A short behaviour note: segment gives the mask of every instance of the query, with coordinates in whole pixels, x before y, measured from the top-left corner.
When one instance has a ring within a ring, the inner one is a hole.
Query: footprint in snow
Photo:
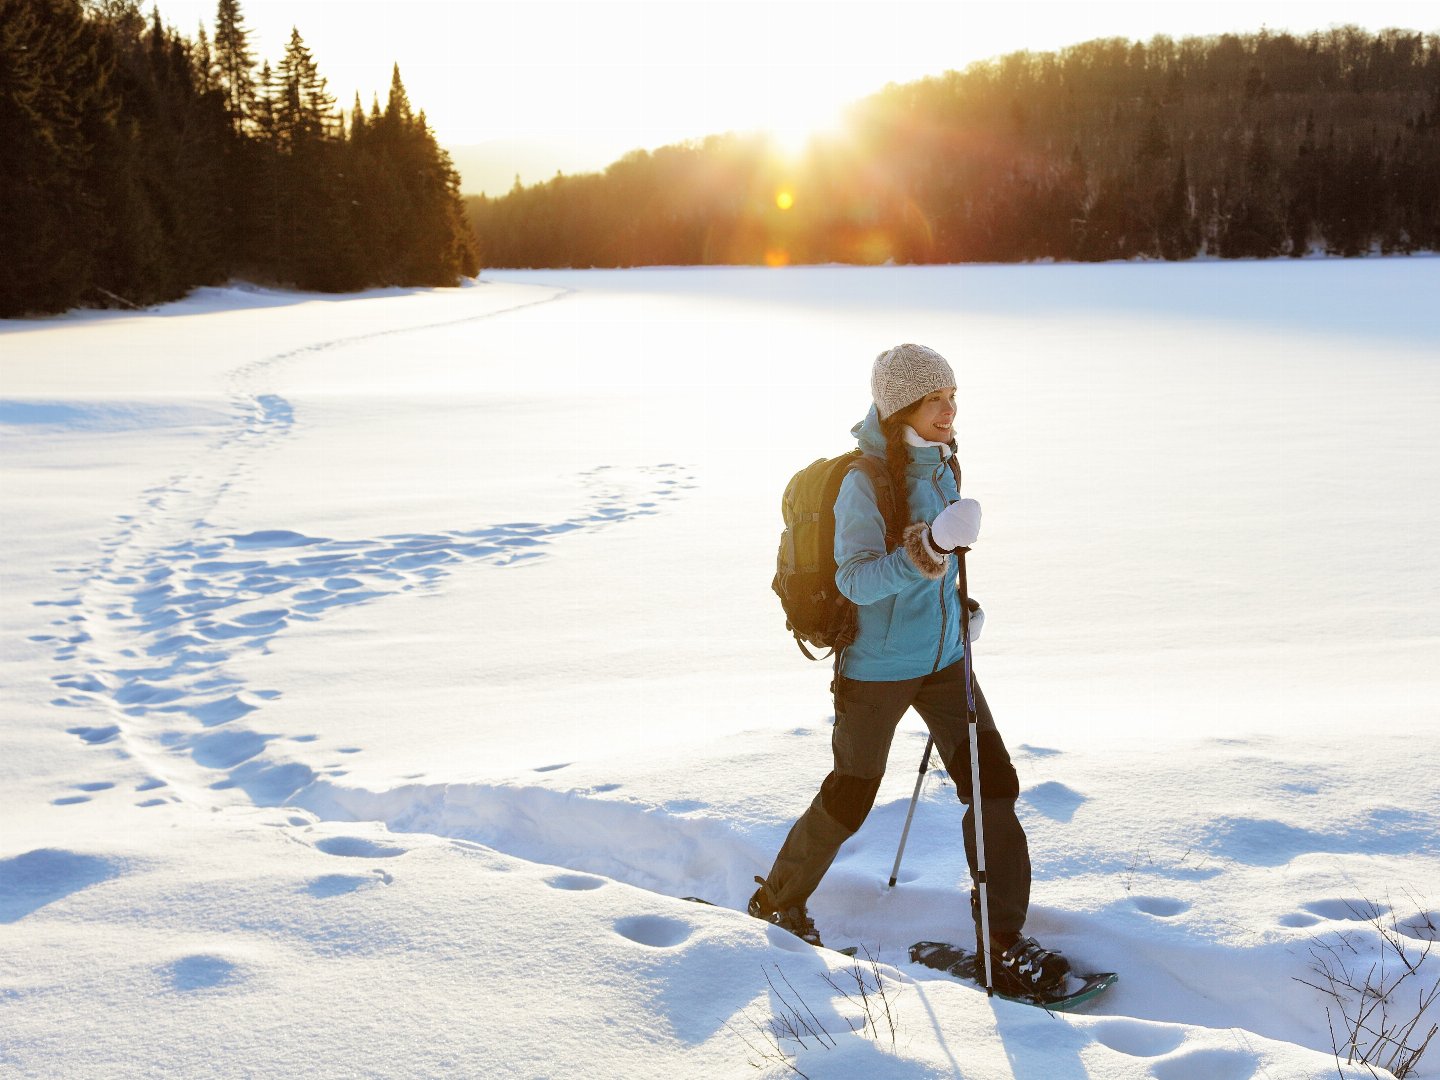
[[[243,970],[235,963],[221,956],[210,954],[195,954],[178,959],[164,968],[163,972],[174,991],[189,992],[214,988],[243,981]]]
[[[1400,933],[1420,941],[1431,942],[1440,941],[1440,912],[1432,911],[1420,911],[1405,920],[1397,922],[1396,927]]]
[[[1098,1042],[1121,1054],[1137,1057],[1158,1057],[1169,1053],[1181,1045],[1186,1037],[1184,1031],[1173,1025],[1130,1019],[1105,1021],[1091,1028],[1091,1032]]]
[[[1071,821],[1077,809],[1086,801],[1087,797],[1059,782],[1050,781],[1040,784],[1025,791],[1022,795],[1022,799],[1048,818],[1063,823]]]
[[[679,945],[689,938],[693,928],[687,923],[675,918],[653,915],[625,917],[615,921],[615,930],[619,935],[639,944],[655,948],[669,948]]]
[[[607,884],[606,879],[584,874],[562,874],[545,879],[547,884],[556,889],[574,891],[586,891],[598,889]]]
[[[0,924],[17,922],[38,909],[82,890],[117,877],[124,869],[123,860],[50,848],[41,848],[0,860]]]
[[[75,735],[88,745],[99,745],[115,739],[120,733],[120,728],[116,725],[107,725],[102,727],[77,727],[66,729],[67,733]]]
[[[1133,896],[1130,901],[1140,912],[1160,918],[1170,918],[1189,910],[1191,905],[1187,902],[1176,898],[1151,896]]]
[[[319,850],[327,854],[345,857],[376,858],[390,858],[405,854],[408,849],[361,837],[327,837],[316,842],[314,846]]]
[[[76,595],[38,604],[79,611],[52,624],[70,631],[43,635],[58,662],[86,661],[83,672],[68,671],[54,680],[70,693],[53,701],[58,708],[98,708],[123,714],[131,722],[68,728],[85,743],[99,746],[123,735],[143,737],[172,753],[187,754],[198,767],[228,774],[211,788],[243,788],[257,804],[277,805],[316,777],[309,769],[272,767],[266,749],[271,736],[253,733],[205,734],[255,712],[280,692],[250,690],[223,669],[245,651],[264,652],[274,638],[299,623],[315,621],[333,610],[435,585],[456,567],[479,562],[503,567],[540,557],[556,538],[661,512],[661,505],[695,484],[683,466],[668,463],[649,467],[601,467],[582,474],[589,503],[568,519],[548,523],[524,521],[447,532],[401,533],[349,540],[312,536],[281,528],[214,536],[203,519],[191,519],[188,538],[146,550],[135,539],[146,531],[127,519],[124,531],[101,543],[107,554],[94,566],[64,569],[82,572]],[[293,409],[277,395],[247,398],[243,437],[293,424]],[[162,517],[178,514],[165,501],[186,492],[179,477],[146,493],[151,509]],[[130,637],[103,652],[82,624],[105,619],[108,639]],[[540,767],[539,772],[565,768],[566,762]]]
[[[1317,901],[1303,906],[1303,910],[1321,919],[1335,921],[1367,922],[1387,914],[1391,911],[1390,906],[1361,899],[1350,899],[1340,898]]]
[[[1026,756],[1035,757],[1047,757],[1060,755],[1063,752],[1057,749],[1035,746],[1027,744],[1020,744],[1017,748],[1018,753]]]
[[[321,875],[307,883],[304,891],[313,897],[320,899],[326,899],[351,893],[367,886],[382,885],[388,886],[394,882],[393,875],[377,870],[370,875],[336,874]]]

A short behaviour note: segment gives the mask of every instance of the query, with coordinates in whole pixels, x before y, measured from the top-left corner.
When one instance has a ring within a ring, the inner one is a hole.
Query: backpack
[[[886,523],[886,546],[889,551],[898,542],[891,482],[886,465],[856,449],[836,457],[819,459],[793,475],[782,496],[782,531],[772,589],[779,596],[789,629],[802,653],[811,660],[825,659],[812,653],[805,644],[836,651],[853,641],[858,628],[857,606],[840,592],[835,581],[837,566],[834,557],[835,516],[834,506],[842,482],[851,469],[861,469],[870,479]]]

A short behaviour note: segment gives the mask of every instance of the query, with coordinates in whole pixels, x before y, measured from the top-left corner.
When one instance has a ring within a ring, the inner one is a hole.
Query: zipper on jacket
[[[942,502],[948,506],[950,502],[940,483],[940,477],[945,467],[944,459],[932,473],[931,479],[932,485]]]
[[[932,667],[932,673],[938,672],[943,655],[945,640],[944,630],[948,612],[946,600],[946,586],[948,574],[942,574],[939,582],[940,592],[940,624],[936,657]],[[942,502],[947,506],[951,503],[940,483],[940,478],[946,466],[946,462],[942,454],[940,463],[932,473],[931,478],[932,485]]]
[[[937,636],[938,640],[936,657],[932,667],[932,674],[939,670],[945,644],[944,626],[947,619],[946,586],[948,575],[943,573],[939,580],[940,594],[941,622],[940,631]]]

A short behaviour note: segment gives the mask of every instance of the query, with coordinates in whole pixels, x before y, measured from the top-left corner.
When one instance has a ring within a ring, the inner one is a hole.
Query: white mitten
[[[983,629],[985,618],[985,612],[973,598],[968,601],[970,611],[968,629],[968,637],[972,643],[977,641]]]
[[[978,538],[981,521],[980,503],[972,499],[962,499],[944,508],[930,524],[927,540],[937,553],[951,553],[959,549],[971,547]]]

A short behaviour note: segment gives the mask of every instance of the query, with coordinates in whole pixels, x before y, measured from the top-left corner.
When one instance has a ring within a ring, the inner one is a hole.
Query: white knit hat
[[[951,367],[942,355],[927,347],[909,343],[896,346],[880,354],[875,360],[871,377],[872,397],[881,419],[886,419],[932,392],[956,386],[957,382]]]

